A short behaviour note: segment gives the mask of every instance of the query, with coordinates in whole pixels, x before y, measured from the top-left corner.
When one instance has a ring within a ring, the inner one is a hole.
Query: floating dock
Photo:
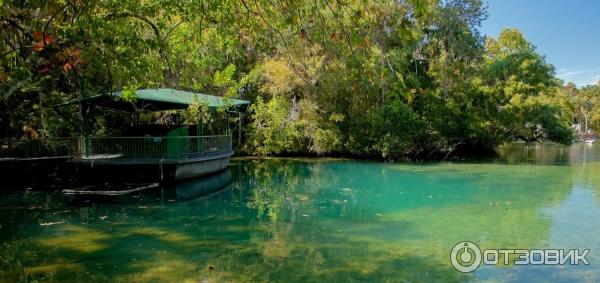
[[[73,179],[78,183],[154,183],[169,184],[212,174],[226,169],[233,154],[231,134],[211,136],[140,137],[93,137],[11,142],[0,142],[0,167],[3,177],[15,183],[24,182],[33,177],[39,178],[41,182],[46,182],[48,178]]]

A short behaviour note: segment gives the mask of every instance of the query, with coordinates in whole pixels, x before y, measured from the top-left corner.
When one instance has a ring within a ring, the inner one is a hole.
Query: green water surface
[[[248,159],[232,161],[229,171],[208,180],[187,182],[175,188],[165,188],[111,201],[65,199],[60,193],[39,191],[11,192],[0,184],[0,282],[355,282],[456,282],[460,281],[495,282],[595,282],[600,280],[600,146],[577,144],[570,147],[547,145],[526,146],[521,144],[499,148],[500,157],[481,161],[428,163],[386,163],[331,159]],[[455,270],[450,263],[450,251],[457,242],[467,240],[477,243],[482,249],[495,248],[531,249],[536,248],[591,249],[587,257],[591,265],[541,266],[520,266],[510,265],[482,266],[473,273],[464,274]],[[196,196],[212,184],[224,189],[203,198]]]

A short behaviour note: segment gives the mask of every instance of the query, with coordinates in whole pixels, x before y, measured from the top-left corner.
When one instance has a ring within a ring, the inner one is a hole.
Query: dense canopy
[[[477,30],[488,13],[480,0],[368,0],[318,1],[215,0],[193,1],[154,0],[100,0],[88,1],[66,0],[2,0],[0,6],[0,136],[26,137],[112,134],[106,113],[90,111],[77,104],[71,104],[67,110],[54,107],[69,101],[97,96],[104,93],[121,92],[135,100],[136,90],[162,88],[182,89],[252,102],[243,131],[244,141],[237,149],[253,154],[299,154],[346,155],[392,159],[408,157],[428,158],[443,157],[469,150],[485,150],[511,140],[571,142],[573,122],[586,121],[591,128],[598,129],[598,86],[580,90],[567,87],[555,77],[554,68],[517,29],[506,29],[496,38],[486,38]],[[220,113],[193,104],[186,113],[178,113],[192,120]],[[149,117],[169,123],[163,114]]]

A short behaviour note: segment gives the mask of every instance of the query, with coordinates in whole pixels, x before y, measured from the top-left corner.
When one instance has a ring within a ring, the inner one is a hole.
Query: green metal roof
[[[159,89],[142,89],[135,92],[134,100],[124,99],[121,91],[98,95],[75,100],[58,105],[57,106],[69,105],[75,103],[83,103],[96,106],[130,112],[141,110],[152,111],[157,111],[181,109],[185,109],[190,105],[196,102],[201,103],[205,103],[210,107],[214,108],[219,107],[230,107],[247,106],[251,102],[245,100],[235,99],[197,93],[172,89],[161,88]]]
[[[157,89],[143,89],[135,91],[135,99],[138,100],[152,101],[184,105],[187,106],[196,102],[205,103],[210,107],[235,106],[240,106],[249,104],[251,102],[238,99],[227,98],[216,96],[179,90],[163,88],[159,88]],[[110,93],[114,96],[122,97],[122,91]]]

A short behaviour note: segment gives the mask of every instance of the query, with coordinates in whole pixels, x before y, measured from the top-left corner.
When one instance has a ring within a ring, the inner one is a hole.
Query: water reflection
[[[600,151],[596,145],[581,143],[576,143],[570,146],[548,143],[544,144],[536,143],[511,143],[500,146],[496,151],[499,156],[493,159],[494,161],[505,162],[509,164],[521,164],[525,163],[538,164],[548,164],[552,165],[563,164],[584,164],[588,162],[598,162],[600,159]]]
[[[153,187],[155,184],[129,184],[126,189],[134,189],[138,187],[149,187],[146,189],[123,195],[106,195],[84,194],[65,194],[65,200],[70,205],[80,205],[87,206],[94,203],[118,203],[123,205],[140,204],[151,204],[189,201],[207,196],[213,193],[229,189],[233,181],[231,172],[229,169],[200,178],[189,180],[165,187]],[[101,184],[97,189],[101,190],[104,188]],[[111,190],[117,190],[112,187]]]
[[[74,205],[67,203],[60,194],[37,192],[13,192],[0,196],[0,281],[150,281],[203,282],[231,281],[238,282],[276,281],[304,282],[329,280],[338,282],[353,281],[525,281],[540,277],[547,280],[598,280],[600,271],[594,262],[600,262],[600,258],[591,257],[592,265],[583,267],[484,267],[472,274],[461,274],[452,269],[448,259],[450,249],[457,241],[472,240],[487,248],[515,247],[520,248],[560,247],[600,249],[596,241],[600,226],[589,220],[600,216],[600,157],[597,147],[569,147],[512,145],[499,159],[477,162],[421,164],[387,164],[341,160],[292,160],[280,159],[235,161],[228,171],[209,180],[199,180],[118,203],[92,202]]]
[[[170,191],[174,191],[177,201],[193,200],[225,189],[233,182],[231,171],[229,169],[212,175],[179,183],[175,186],[175,190],[168,190]]]

